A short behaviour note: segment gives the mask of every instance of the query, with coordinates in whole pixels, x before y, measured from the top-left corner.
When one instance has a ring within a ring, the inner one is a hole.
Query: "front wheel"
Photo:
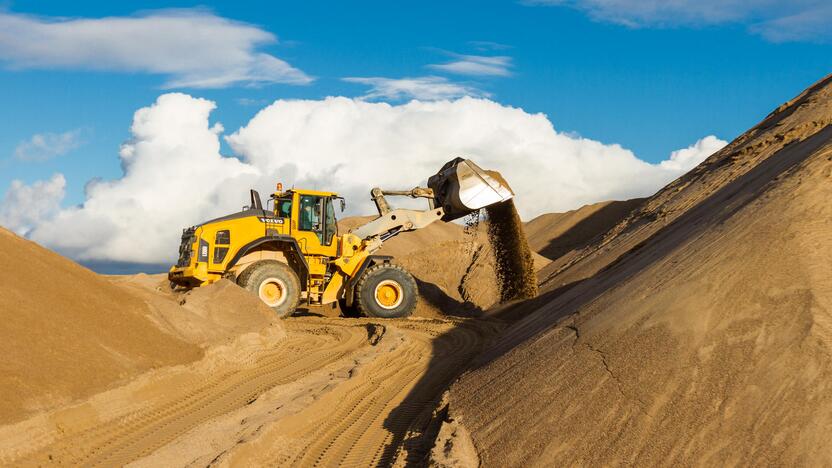
[[[261,260],[253,264],[244,270],[237,280],[238,285],[252,292],[260,298],[264,303],[275,311],[279,318],[286,318],[293,314],[300,300],[300,282],[296,273],[285,263],[274,260]]]
[[[415,309],[417,302],[418,290],[416,282],[412,275],[398,265],[385,263],[375,265],[366,270],[356,286],[356,295],[358,310],[366,316],[382,318],[397,318],[410,316]]]

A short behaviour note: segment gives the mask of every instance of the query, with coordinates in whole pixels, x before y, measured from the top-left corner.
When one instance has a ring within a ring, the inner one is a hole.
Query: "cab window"
[[[337,232],[337,223],[334,210],[332,198],[326,198],[326,214],[325,218],[324,245],[330,245],[334,236]]]
[[[276,211],[276,216],[282,218],[290,218],[291,216],[292,201],[291,198],[282,198],[277,200]]]
[[[311,231],[316,233],[320,242],[323,242],[323,228],[322,224],[323,206],[323,197],[303,195],[300,196],[299,215],[299,229],[305,231]]]

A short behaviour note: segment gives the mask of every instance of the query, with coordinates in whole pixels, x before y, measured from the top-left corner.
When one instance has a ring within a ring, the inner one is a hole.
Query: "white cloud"
[[[470,86],[450,81],[443,77],[427,76],[428,77],[405,78],[398,79],[378,77],[353,77],[343,78],[343,81],[370,86],[370,90],[360,99],[369,100],[384,100],[397,101],[413,99],[426,101],[454,99],[464,96],[488,96],[488,94]]]
[[[509,45],[491,41],[470,41],[467,43],[476,50],[483,52],[490,51],[503,50],[507,50],[513,47]]]
[[[720,139],[712,135],[709,135],[699,140],[689,147],[671,152],[670,159],[660,162],[660,167],[673,171],[686,172],[694,167],[711,155],[726,146],[727,142]]]
[[[280,100],[261,110],[248,124],[226,137],[238,159],[219,155],[221,126],[208,122],[214,103],[181,94],[162,95],[155,104],[135,112],[131,141],[122,146],[120,156],[126,172],[121,179],[89,183],[86,200],[81,206],[64,209],[45,223],[36,218],[28,237],[78,259],[169,263],[176,256],[180,228],[238,210],[247,202],[247,190],[254,187],[267,194],[278,180],[289,186],[338,191],[348,199],[348,214],[368,214],[374,209],[368,191],[375,186],[401,190],[421,184],[447,161],[456,156],[468,156],[485,168],[501,171],[517,193],[517,204],[525,220],[544,212],[565,211],[590,202],[650,195],[690,167],[719,141],[708,137],[659,164],[645,163],[628,150],[556,131],[544,114],[532,114],[485,99],[465,97],[454,101],[412,102],[396,105],[338,97],[321,100]],[[17,185],[7,195],[7,203],[42,191],[37,184],[28,187]],[[27,223],[12,220],[14,227]]]
[[[65,193],[66,182],[63,174],[56,174],[46,181],[38,181],[28,186],[17,179],[12,182],[0,205],[0,225],[5,226],[20,235],[25,235],[30,232],[32,228],[47,222],[58,213],[61,201]]]
[[[274,35],[255,26],[222,18],[204,10],[162,10],[129,17],[82,18],[73,19],[0,13],[0,60],[13,69],[75,69],[163,74],[169,77],[164,87],[220,88],[235,84],[258,84],[277,83],[306,84],[313,80],[303,72],[277,57],[258,51],[260,47],[278,42]]]
[[[751,26],[751,30],[761,35],[772,42],[790,42],[801,41],[820,42],[832,40],[832,29],[830,25],[832,21],[832,3],[828,3],[817,8],[799,10],[792,14],[771,19]]]
[[[447,63],[429,65],[431,68],[447,72],[464,75],[487,76],[510,76],[512,71],[510,71],[512,59],[507,56],[487,56],[467,55],[453,54],[457,59]]]
[[[18,161],[37,162],[45,161],[65,154],[80,146],[81,142],[80,138],[81,130],[73,130],[61,133],[41,133],[33,135],[30,139],[20,142],[16,147],[14,151],[14,156]]]
[[[775,42],[792,41],[823,41],[832,39],[832,28],[828,27],[832,17],[832,5],[826,0],[794,0],[787,2],[775,0],[560,0],[525,0],[526,5],[566,6],[584,11],[591,17],[597,20],[611,22],[633,27],[657,26],[661,27],[684,26],[702,26],[731,23],[748,24],[749,30]]]
[[[85,202],[80,206],[65,209],[47,223],[42,223],[29,233],[30,238],[78,259],[115,260],[139,262],[169,261],[176,248],[176,238],[181,228],[202,221],[215,214],[240,210],[243,188],[256,183],[259,169],[233,158],[225,158],[220,155],[218,134],[223,130],[220,125],[209,125],[209,115],[215,103],[181,94],[167,94],[159,97],[154,105],[136,111],[131,129],[133,139],[122,146],[119,154],[125,173],[121,179],[110,181],[94,181],[87,185]]]

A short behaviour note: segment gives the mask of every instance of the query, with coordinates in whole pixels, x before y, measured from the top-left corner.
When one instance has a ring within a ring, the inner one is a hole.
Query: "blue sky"
[[[750,12],[738,6],[713,18],[696,12],[686,16],[676,12],[625,13],[604,7],[604,1],[537,2],[532,4],[511,1],[407,2],[152,2],[47,2],[5,1],[2,13],[51,23],[63,19],[145,16],[159,9],[200,9],[206,14],[243,23],[278,37],[278,42],[256,45],[256,51],[278,57],[313,81],[306,84],[279,83],[251,85],[241,81],[212,89],[190,86],[165,87],[172,75],[112,67],[91,71],[89,64],[33,65],[20,58],[0,60],[3,130],[0,134],[0,191],[5,192],[15,178],[27,184],[60,171],[68,180],[64,205],[82,203],[85,182],[96,177],[109,179],[121,176],[118,146],[128,139],[133,112],[153,102],[162,92],[181,91],[215,101],[219,107],[212,117],[231,131],[247,123],[261,107],[279,98],[319,99],[329,95],[360,96],[368,94],[367,83],[344,81],[348,77],[437,77],[503,104],[547,114],[557,130],[624,146],[646,161],[654,162],[710,133],[728,141],[757,122],[771,110],[832,70],[832,45],[811,23],[775,23],[804,13],[766,10],[766,3]],[[508,57],[501,66],[503,74],[462,74],[434,66],[459,61],[461,55]],[[49,154],[21,160],[34,135],[72,133],[72,143]],[[810,13],[817,3],[801,2]],[[788,26],[791,35],[773,34]]]

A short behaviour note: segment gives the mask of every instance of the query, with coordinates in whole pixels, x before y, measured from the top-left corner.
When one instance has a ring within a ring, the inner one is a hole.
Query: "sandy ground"
[[[832,75],[784,105],[751,130],[651,198],[605,234],[565,260],[558,259],[541,271],[543,296],[513,308],[524,309],[525,318],[512,326],[477,361],[477,368],[451,387],[448,418],[465,425],[484,466],[634,465],[731,465],[830,466],[832,453],[828,443],[832,429],[832,242]]]
[[[152,371],[124,386],[96,395],[87,401],[0,428],[0,464],[39,464],[165,466],[202,466],[210,464],[257,466],[292,465],[364,465],[423,458],[426,454],[421,435],[430,422],[430,408],[460,367],[479,351],[485,339],[499,331],[500,324],[488,321],[415,319],[379,321],[360,319],[301,317],[284,321],[288,334],[272,336],[267,332],[243,335],[230,344],[211,348],[203,359],[195,363]]]
[[[12,247],[20,250],[19,242],[49,262],[77,270],[88,278],[87,293],[111,296],[111,303],[90,308],[80,303],[58,310],[57,316],[88,315],[103,336],[123,331],[136,340],[166,340],[193,352],[184,359],[170,352],[170,345],[156,350],[170,360],[122,374],[55,403],[17,415],[0,428],[0,465],[41,465],[45,464],[167,466],[222,464],[238,466],[407,464],[426,461],[442,419],[435,411],[445,388],[504,326],[503,322],[489,318],[470,319],[462,316],[476,315],[496,300],[480,233],[467,233],[458,225],[436,225],[431,232],[404,235],[387,245],[385,253],[394,254],[417,276],[424,292],[416,316],[407,320],[340,319],[338,309],[318,308],[303,310],[288,320],[279,320],[253,296],[228,281],[184,293],[170,292],[164,275],[100,276],[6,232]],[[36,378],[49,370],[31,364],[3,383]],[[52,342],[48,351],[55,354],[73,348],[74,344]],[[44,390],[54,390],[62,381],[54,375],[43,384]],[[9,361],[19,366],[26,363],[15,354]],[[87,334],[84,344],[95,343]],[[18,347],[31,351],[23,342]]]

